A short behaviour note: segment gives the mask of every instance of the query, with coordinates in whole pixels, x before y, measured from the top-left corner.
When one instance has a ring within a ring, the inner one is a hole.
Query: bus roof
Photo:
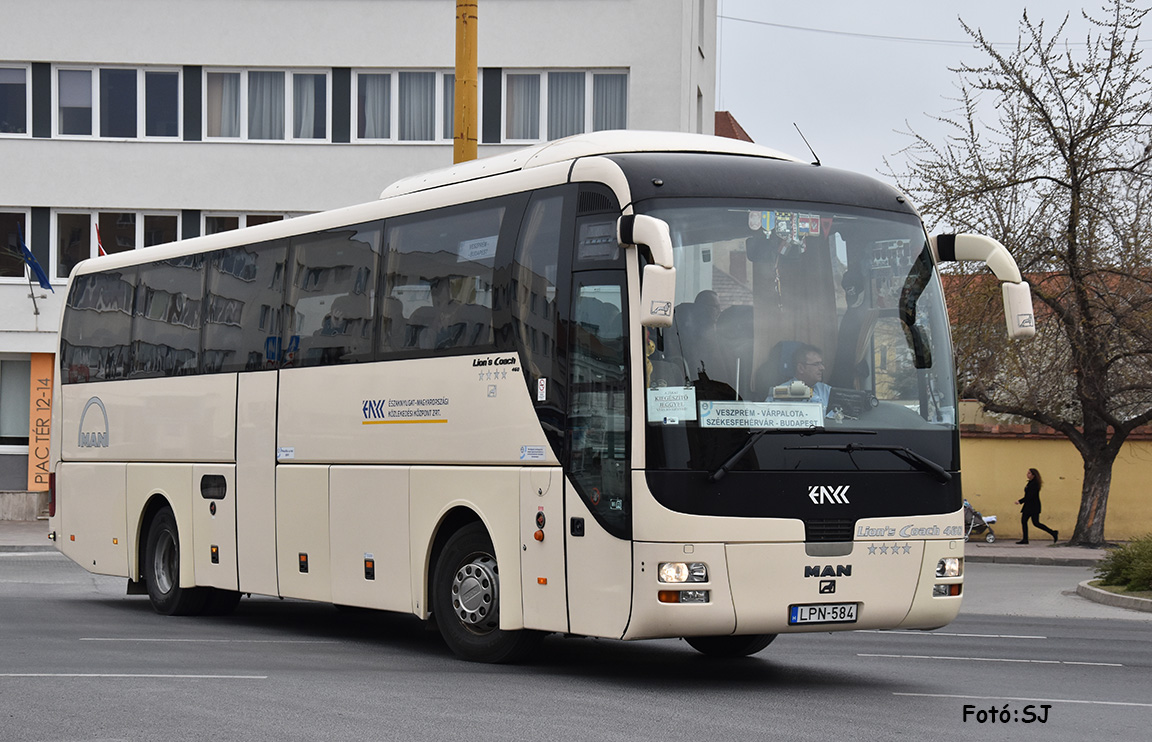
[[[633,152],[698,152],[732,154],[796,162],[802,161],[781,152],[746,141],[698,134],[659,131],[613,130],[576,135],[494,156],[465,162],[398,180],[387,187],[381,194],[382,199],[530,168],[572,160],[582,157]]]

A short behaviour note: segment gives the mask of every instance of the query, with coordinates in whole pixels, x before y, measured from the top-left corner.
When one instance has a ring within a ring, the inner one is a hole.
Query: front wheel
[[[158,613],[165,615],[194,615],[202,610],[207,597],[205,591],[195,588],[181,588],[180,583],[180,543],[174,514],[170,508],[164,507],[156,513],[149,528],[141,568],[151,604]]]
[[[535,647],[542,635],[538,632],[527,630],[500,630],[499,625],[500,593],[499,588],[499,571],[490,539],[483,525],[476,522],[454,533],[445,544],[434,567],[432,590],[433,614],[440,632],[449,648],[462,659],[476,662],[505,663],[521,660]]]
[[[716,657],[740,657],[753,655],[763,650],[776,639],[777,634],[765,634],[763,635],[737,635],[715,636],[685,637],[685,641],[692,647],[703,654]]]
[[[986,534],[985,539],[987,543],[994,543],[996,539],[995,535],[991,530]]]

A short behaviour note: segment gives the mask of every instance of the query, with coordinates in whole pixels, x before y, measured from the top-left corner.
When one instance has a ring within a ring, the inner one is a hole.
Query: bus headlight
[[[708,582],[707,566],[703,563],[666,562],[658,565],[658,581],[664,583]]]
[[[939,560],[936,569],[936,577],[959,577],[962,573],[962,559],[958,557],[947,557]]]

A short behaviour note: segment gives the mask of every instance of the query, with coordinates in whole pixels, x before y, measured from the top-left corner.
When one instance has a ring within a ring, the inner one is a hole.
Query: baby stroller
[[[984,533],[984,538],[987,543],[995,543],[996,538],[991,525],[997,522],[997,517],[993,515],[986,517],[982,516],[980,512],[975,510],[965,498],[963,505],[966,532],[964,541],[968,541],[973,534],[977,535]]]

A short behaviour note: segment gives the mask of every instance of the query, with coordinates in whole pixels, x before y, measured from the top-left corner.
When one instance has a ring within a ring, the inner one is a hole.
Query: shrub
[[[1125,586],[1128,591],[1143,591],[1152,590],[1152,533],[1120,547],[1109,550],[1108,555],[1102,559],[1095,569],[1097,577],[1106,585]]]

